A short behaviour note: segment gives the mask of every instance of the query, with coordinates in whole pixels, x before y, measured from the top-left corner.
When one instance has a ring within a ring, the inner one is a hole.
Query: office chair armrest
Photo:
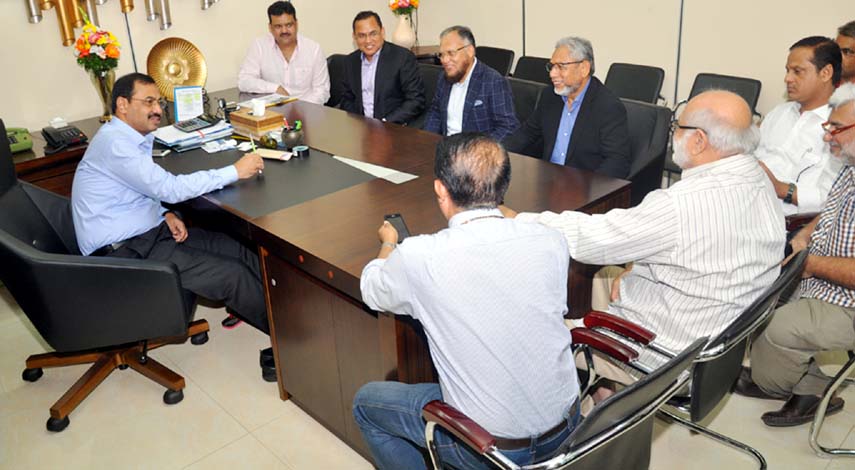
[[[786,227],[786,232],[791,232],[799,229],[813,220],[820,212],[807,212],[809,213],[793,214],[785,217]]]
[[[598,328],[604,328],[640,343],[646,345],[653,341],[656,337],[656,334],[646,329],[627,320],[605,312],[597,311],[592,311],[583,317],[584,325],[590,329]]]
[[[467,445],[481,454],[485,453],[495,445],[496,438],[479,425],[464,414],[447,403],[437,400],[428,403],[423,407],[422,414],[423,418],[428,422],[433,422],[450,432]]]
[[[571,330],[573,343],[578,344],[585,344],[597,350],[602,352],[619,361],[625,363],[629,363],[637,359],[639,353],[618,341],[603,334],[587,328],[578,327]]]

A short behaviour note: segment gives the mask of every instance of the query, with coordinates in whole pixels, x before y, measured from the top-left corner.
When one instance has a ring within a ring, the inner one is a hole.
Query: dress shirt
[[[579,392],[572,354],[570,333],[563,325],[563,316],[567,310],[566,300],[568,267],[567,245],[559,233],[546,227],[502,218],[498,209],[464,211],[451,218],[448,228],[435,234],[407,238],[387,259],[375,259],[364,268],[361,278],[362,298],[371,309],[414,317],[423,325],[437,371],[443,399],[469,416],[494,435],[515,438],[540,434],[556,425],[567,413]]]
[[[796,184],[798,205],[782,203],[785,215],[820,211],[833,182],[842,166],[841,161],[832,156],[823,140],[823,131],[820,125],[828,119],[830,112],[829,105],[823,105],[815,109],[801,112],[799,103],[790,101],[780,104],[767,114],[761,125],[761,142],[755,154],[760,161],[764,162],[777,179],[783,182]]]
[[[290,61],[285,59],[272,34],[268,33],[264,36],[255,39],[249,48],[239,72],[238,85],[241,92],[274,94],[280,85],[287,90],[289,95],[311,103],[323,104],[330,98],[330,82],[326,59],[318,43],[300,34],[297,35],[297,44]]]
[[[380,54],[382,47],[376,51],[371,60],[367,59],[364,53],[362,54],[361,67],[362,96],[363,110],[364,116],[371,118],[375,117],[374,115],[375,76],[376,76],[377,65],[380,59]]]
[[[550,160],[550,162],[564,165],[566,160],[566,153],[569,147],[574,126],[587,90],[591,82],[589,79],[582,90],[573,102],[569,110],[567,108],[568,96],[561,96],[564,105],[562,115],[556,136],[556,140]]]
[[[810,253],[814,255],[847,258],[855,258],[855,167],[847,165],[841,171],[833,186],[819,220],[811,237]],[[811,277],[801,281],[801,297],[815,298],[836,305],[847,308],[855,308],[855,290],[815,277]]]
[[[628,209],[614,209],[605,214],[590,215],[578,212],[519,214],[518,219],[536,221],[560,229],[567,239],[571,257],[586,264],[603,265],[634,262],[631,272],[621,279],[619,299],[609,305],[609,312],[637,323],[657,333],[657,342],[674,351],[679,351],[701,336],[718,334],[751,304],[777,277],[785,243],[785,227],[783,214],[770,182],[752,155],[737,155],[684,171],[681,181],[664,190],[652,191],[638,206]]]
[[[78,244],[82,254],[87,255],[106,245],[128,239],[152,229],[164,220],[161,202],[176,203],[193,198],[237,181],[238,177],[237,169],[232,165],[215,170],[199,171],[191,174],[178,176],[171,174],[155,163],[152,158],[153,133],[144,136],[117,117],[100,128],[90,143],[75,172],[71,199],[73,220]]]
[[[469,87],[471,76],[477,62],[476,58],[468,71],[463,82],[454,83],[451,88],[449,96],[447,118],[447,136],[455,135],[462,131],[463,123],[463,115],[467,92]]]

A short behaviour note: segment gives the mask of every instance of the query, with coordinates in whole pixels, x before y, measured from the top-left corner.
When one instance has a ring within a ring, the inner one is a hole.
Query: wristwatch
[[[796,185],[793,183],[789,183],[787,193],[783,199],[784,203],[788,204],[792,203],[792,197],[796,189]]]

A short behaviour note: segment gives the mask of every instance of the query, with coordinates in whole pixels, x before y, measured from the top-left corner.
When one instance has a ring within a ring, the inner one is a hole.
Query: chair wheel
[[[65,418],[61,419],[54,418],[52,417],[47,420],[46,425],[47,430],[53,432],[60,432],[64,430],[68,426],[70,422],[69,418],[66,416]]]
[[[194,345],[200,345],[204,344],[208,341],[209,337],[208,336],[208,332],[201,332],[191,336],[191,343]]]
[[[174,390],[168,389],[164,392],[163,399],[164,403],[170,405],[176,404],[182,401],[184,397],[183,390]]]
[[[40,379],[43,375],[43,368],[26,368],[22,373],[22,379],[29,382],[34,382]]]

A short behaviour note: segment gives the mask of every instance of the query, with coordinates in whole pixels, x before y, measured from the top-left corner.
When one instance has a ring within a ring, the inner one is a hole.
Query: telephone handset
[[[48,127],[42,128],[42,134],[49,146],[45,148],[45,154],[55,153],[67,147],[86,143],[88,139],[86,135],[76,127],[71,125],[60,128]]]

